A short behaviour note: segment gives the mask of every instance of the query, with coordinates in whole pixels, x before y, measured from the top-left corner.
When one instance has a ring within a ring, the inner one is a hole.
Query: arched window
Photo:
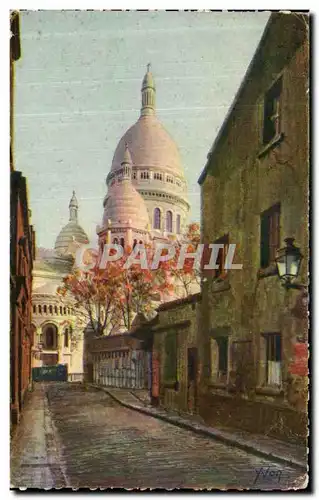
[[[57,343],[57,330],[56,326],[52,324],[49,324],[44,326],[43,330],[43,334],[44,348],[47,349],[56,349]]]
[[[133,244],[133,249],[134,249],[137,243],[137,241],[135,238]]]
[[[60,306],[60,315],[64,314],[63,313],[62,306]]]
[[[161,229],[161,212],[159,208],[155,208],[154,211],[154,225],[153,223],[154,229]]]
[[[69,331],[67,327],[64,332],[64,347],[67,347],[65,348],[69,347]]]
[[[65,306],[63,312],[65,316],[67,314],[66,309],[66,308]]]
[[[176,220],[176,233],[179,234],[180,234],[181,228],[181,217],[178,213],[177,215]]]
[[[115,238],[114,237],[113,244],[118,244],[118,240],[119,239]]]
[[[42,307],[40,304],[38,307],[39,314],[42,314]]]
[[[58,313],[58,307],[56,306],[55,305],[54,309],[56,316]]]
[[[143,243],[142,239],[141,241],[140,239],[139,244],[142,245]]]
[[[53,306],[51,305],[49,305],[49,313],[52,314],[53,314]]]
[[[33,305],[33,313],[36,313],[36,305]]]
[[[168,232],[172,232],[172,217],[173,219],[172,213],[171,211],[167,211],[166,216],[166,231]]]
[[[120,244],[124,250],[125,243],[124,238],[121,238],[120,240]]]
[[[43,308],[44,313],[46,314],[47,312],[47,305],[44,305]]]

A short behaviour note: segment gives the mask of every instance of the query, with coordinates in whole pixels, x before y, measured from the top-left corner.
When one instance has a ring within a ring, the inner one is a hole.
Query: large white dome
[[[133,126],[128,129],[119,142],[115,151],[112,163],[111,171],[113,172],[120,168],[125,149],[125,144],[127,144],[131,154],[133,165],[138,168],[146,168],[153,167],[160,168],[170,173],[176,174],[180,176],[184,175],[179,152],[177,147],[174,141],[154,113],[153,115],[142,115]]]

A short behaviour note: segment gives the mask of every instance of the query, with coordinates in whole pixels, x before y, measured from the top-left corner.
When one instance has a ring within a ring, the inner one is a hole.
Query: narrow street
[[[63,487],[76,488],[84,487],[95,488],[210,488],[248,488],[285,489],[293,486],[303,473],[288,467],[274,463],[245,452],[156,419],[122,407],[102,391],[87,388],[79,384],[50,383],[36,385],[17,434],[14,438],[12,448],[11,479],[12,487],[59,488]],[[32,455],[36,443],[36,458]],[[42,407],[44,419],[39,418]],[[45,440],[41,438],[44,429]]]

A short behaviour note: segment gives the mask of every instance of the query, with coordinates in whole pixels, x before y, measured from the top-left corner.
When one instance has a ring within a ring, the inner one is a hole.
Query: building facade
[[[202,416],[210,423],[241,427],[254,432],[261,432],[277,436],[304,438],[307,434],[307,371],[306,367],[308,321],[305,291],[283,288],[278,276],[275,263],[276,250],[285,246],[284,238],[293,238],[304,256],[298,279],[302,284],[308,284],[308,259],[309,235],[308,231],[309,175],[309,30],[306,16],[273,13],[258,48],[227,117],[209,154],[206,166],[200,177],[202,208],[202,242],[208,243],[236,244],[235,263],[243,265],[242,269],[226,270],[224,264],[224,254],[220,254],[219,269],[204,277],[202,285],[202,308],[199,325],[199,355],[203,363],[200,386],[199,409]]]
[[[70,380],[82,380],[83,370],[83,339],[86,319],[76,306],[72,296],[62,297],[57,293],[58,289],[63,283],[63,278],[72,272],[74,268],[74,254],[78,245],[89,243],[88,237],[78,222],[78,211],[79,205],[74,191],[69,204],[69,221],[62,229],[56,239],[55,249],[38,249],[33,272],[32,305],[33,318],[32,323],[33,338],[34,342],[32,366],[37,367],[61,364],[67,365]]]
[[[10,183],[10,306],[10,399],[11,421],[12,425],[18,423],[26,394],[31,382],[31,350],[33,341],[31,323],[31,300],[32,274],[35,246],[35,233],[31,224],[27,190],[27,179],[19,172],[14,170],[14,150],[13,143],[14,135],[13,122],[14,88],[14,64],[21,56],[19,20],[18,12],[12,12],[10,20],[11,35],[10,46]]]
[[[201,294],[197,293],[184,298],[160,305],[158,309],[157,321],[151,328],[153,337],[152,350],[153,372],[155,376],[155,382],[152,389],[153,400],[165,408],[194,414],[198,413],[198,390],[200,367],[198,353],[198,326],[200,309]]]

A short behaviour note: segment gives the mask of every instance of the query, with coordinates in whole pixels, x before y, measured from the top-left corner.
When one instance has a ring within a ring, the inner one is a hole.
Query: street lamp
[[[277,258],[274,260],[276,261],[279,278],[283,281],[283,286],[288,289],[288,288],[303,289],[308,288],[304,285],[291,282],[298,276],[300,267],[301,261],[303,257],[301,253],[299,248],[294,245],[294,238],[286,238],[285,240],[286,246],[282,248],[277,251]]]

